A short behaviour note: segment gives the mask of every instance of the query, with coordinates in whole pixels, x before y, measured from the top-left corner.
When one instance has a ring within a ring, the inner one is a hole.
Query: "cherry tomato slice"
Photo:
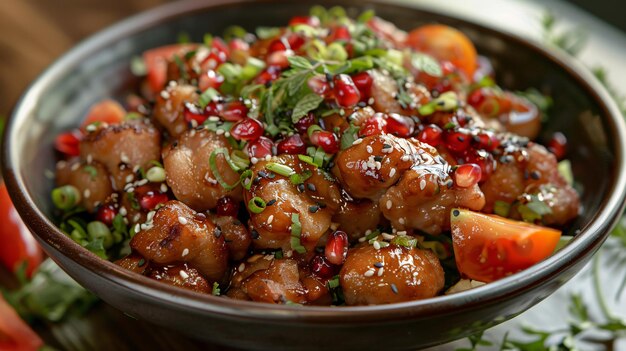
[[[117,124],[121,123],[123,119],[126,114],[126,110],[117,102],[109,99],[106,99],[92,106],[87,114],[85,119],[81,125],[81,129],[83,129],[87,126],[93,123],[98,122],[104,122],[110,124]]]
[[[39,246],[30,232],[23,223],[9,198],[5,184],[2,182],[0,185],[0,263],[13,272],[17,269],[22,262],[27,262],[27,269],[26,273],[30,277],[35,269],[38,267],[42,260],[42,253]]]
[[[452,209],[451,214],[451,228],[453,245],[457,266],[461,274],[471,279],[486,282],[490,282],[523,270],[545,259],[553,253],[560,239],[561,232],[557,230],[523,222],[508,219],[493,215],[489,215],[462,209]]]
[[[167,61],[173,58],[175,54],[185,55],[184,53],[196,47],[192,44],[174,44],[170,45],[164,46],[149,50],[143,53],[143,57],[147,72],[147,77],[150,87],[153,92],[158,92],[163,89],[167,78]]]
[[[0,293],[0,350],[7,351],[32,351],[39,350],[44,344],[37,334],[23,321],[13,309],[4,299]]]
[[[445,25],[437,24],[420,26],[409,33],[405,43],[418,51],[431,55],[440,61],[448,61],[463,72],[468,79],[472,81],[477,65],[477,52],[471,40],[464,34],[456,29]]]

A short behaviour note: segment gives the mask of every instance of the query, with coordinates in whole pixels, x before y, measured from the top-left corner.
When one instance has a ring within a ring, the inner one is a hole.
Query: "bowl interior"
[[[136,87],[137,81],[130,72],[130,61],[147,49],[176,42],[180,33],[187,33],[193,41],[201,41],[204,33],[220,33],[231,24],[239,24],[250,30],[260,25],[268,26],[285,24],[293,14],[306,14],[311,4],[306,2],[271,2],[241,3],[226,0],[208,10],[191,2],[183,3],[181,12],[188,8],[186,15],[169,15],[173,6],[163,8],[129,22],[125,22],[89,41],[65,57],[65,61],[73,64],[63,66],[57,65],[43,77],[24,98],[16,111],[6,139],[12,143],[5,153],[5,170],[10,170],[23,183],[26,195],[45,216],[51,219],[52,207],[49,194],[54,181],[48,176],[54,168],[55,153],[52,146],[56,134],[76,126],[91,104],[111,96],[120,98]],[[497,72],[498,82],[506,89],[523,90],[532,86],[550,94],[555,102],[542,133],[543,139],[555,131],[562,131],[570,142],[567,156],[572,162],[574,175],[581,191],[583,210],[580,216],[565,229],[565,233],[572,235],[590,224],[606,204],[607,192],[617,187],[618,167],[622,165],[621,144],[617,137],[622,127],[611,114],[591,87],[598,87],[596,82],[590,86],[538,49],[514,37],[496,32],[485,27],[399,4],[344,0],[332,2],[345,6],[353,16],[366,8],[373,8],[379,16],[392,21],[405,30],[425,23],[438,22],[455,26],[470,36],[476,45],[479,52],[492,60]],[[618,190],[623,192],[623,183]]]

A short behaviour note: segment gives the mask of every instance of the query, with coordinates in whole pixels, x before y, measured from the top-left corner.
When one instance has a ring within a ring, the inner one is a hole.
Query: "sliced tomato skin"
[[[0,294],[0,350],[5,351],[35,351],[40,349],[44,344],[40,337],[26,324]]]
[[[448,26],[439,24],[423,25],[415,29],[409,33],[405,43],[408,46],[432,56],[441,61],[448,61],[463,72],[468,80],[472,80],[478,65],[478,61],[477,52],[471,40],[464,34],[458,30]]]
[[[43,258],[42,252],[39,246],[30,232],[23,223],[9,197],[4,183],[0,181],[0,263],[13,272],[24,262],[27,262],[27,276],[32,276],[33,271],[38,267]],[[0,315],[1,320],[2,314]]]
[[[462,209],[453,209],[451,216],[451,221],[453,248],[458,269],[462,275],[468,278],[484,282],[490,282],[521,271],[549,257],[554,251],[559,241],[561,235],[560,231],[523,222],[511,220],[493,215],[489,215]]]
[[[98,122],[102,122],[110,124],[118,124],[122,122],[126,114],[126,110],[117,102],[110,99],[106,99],[92,106],[87,114],[85,119],[81,125],[81,129],[83,129],[87,126],[93,123]]]

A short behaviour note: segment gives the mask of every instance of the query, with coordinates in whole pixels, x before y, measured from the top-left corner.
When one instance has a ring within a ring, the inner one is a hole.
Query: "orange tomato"
[[[184,53],[195,48],[195,45],[189,44],[173,44],[152,49],[144,52],[143,57],[147,72],[147,77],[151,90],[156,93],[163,89],[167,79],[167,70],[168,60],[171,60],[175,54],[184,55]]]
[[[121,123],[123,119],[126,114],[126,110],[117,102],[113,100],[109,99],[104,100],[92,106],[87,114],[85,119],[81,125],[81,129],[83,129],[87,126],[95,122],[105,122],[109,124],[117,124]]]
[[[462,209],[452,209],[451,214],[451,226],[453,246],[457,266],[461,274],[468,278],[484,282],[490,282],[523,270],[550,256],[554,251],[559,241],[561,235],[561,231],[524,222],[516,221],[493,215],[489,215]]]
[[[38,244],[30,232],[23,223],[9,197],[5,184],[0,181],[0,263],[13,272],[24,262],[28,263],[26,273],[30,277],[35,269],[39,266],[43,258],[42,252]],[[2,315],[0,312],[0,320]]]
[[[4,299],[0,293],[0,350],[7,351],[35,351],[40,349],[44,344],[37,334],[25,323]]]
[[[477,52],[471,40],[464,34],[456,29],[445,25],[437,24],[420,26],[409,33],[405,43],[416,50],[430,55],[441,61],[449,61],[460,70],[464,73],[467,79],[472,80],[477,66]]]

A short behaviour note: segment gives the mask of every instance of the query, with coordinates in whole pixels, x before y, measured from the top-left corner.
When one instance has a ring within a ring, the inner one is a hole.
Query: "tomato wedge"
[[[81,129],[83,129],[87,126],[93,123],[98,122],[104,122],[110,124],[118,124],[122,122],[126,114],[126,110],[117,102],[110,99],[106,99],[92,106],[87,114],[85,119],[81,125]]]
[[[26,324],[0,294],[0,350],[5,351],[30,351],[39,350],[44,344],[40,337]]]
[[[477,66],[477,52],[471,40],[463,33],[449,26],[438,24],[432,24],[419,27],[410,32],[405,42],[408,46],[432,56],[441,61],[448,61],[463,72],[468,80],[472,80]]]
[[[0,263],[10,270],[14,272],[23,262],[27,262],[27,267],[26,274],[30,277],[35,269],[39,266],[43,258],[41,250],[39,246],[30,232],[23,223],[9,198],[5,184],[1,181],[0,186]],[[2,318],[2,314],[0,314],[0,319]]]
[[[143,53],[143,57],[147,72],[147,77],[150,87],[153,92],[158,92],[163,89],[167,79],[167,68],[168,60],[171,60],[175,54],[183,55],[190,50],[194,49],[197,46],[193,44],[173,44],[152,49]]]
[[[451,214],[451,227],[453,246],[457,267],[462,275],[471,279],[486,282],[490,282],[523,270],[550,256],[554,251],[560,239],[561,232],[557,230],[523,222],[508,219],[493,215],[489,215],[462,209],[452,209]]]

